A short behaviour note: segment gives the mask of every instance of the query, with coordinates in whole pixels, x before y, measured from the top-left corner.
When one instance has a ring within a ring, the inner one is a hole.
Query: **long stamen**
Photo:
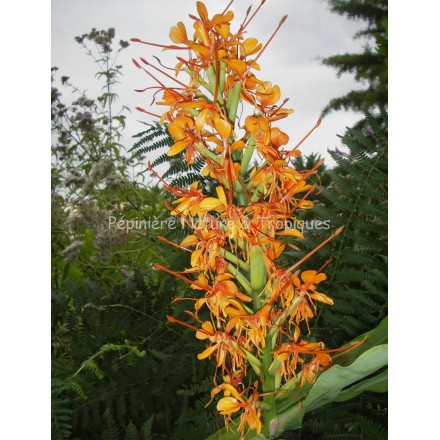
[[[147,167],[152,174],[157,178],[158,178],[168,192],[173,193],[180,197],[184,195],[185,193],[179,188],[175,188],[168,184],[153,168],[150,161],[148,161],[147,166]]]
[[[140,38],[131,38],[130,41],[144,44],[162,48],[167,49],[184,50],[188,50],[188,48],[186,47],[182,47],[174,45],[164,45],[155,43],[147,42],[144,41],[139,39]]]
[[[162,236],[158,236],[157,239],[161,241],[179,249],[181,249],[188,252],[192,252],[193,251],[189,249],[172,242],[168,240],[164,237]]]
[[[239,35],[241,36],[245,29],[253,19],[266,1],[267,0],[262,0],[259,5],[255,11],[246,23],[245,23],[240,27],[239,31],[234,38],[231,39],[231,42],[232,41],[238,37]],[[250,13],[249,9],[248,10]]]
[[[155,268],[158,270],[166,272],[179,278],[183,280],[192,285],[194,285],[198,287],[203,290],[209,291],[210,289],[205,285],[204,285],[196,280],[192,280],[186,277],[185,277],[178,272],[174,271],[172,271],[157,263],[156,265],[155,263]]]
[[[291,151],[287,153],[287,157],[293,154],[294,151],[298,149],[303,142],[312,134],[315,129],[319,127],[322,121],[322,118],[320,117],[315,125],[302,139]]]
[[[286,14],[280,21],[277,27],[269,39],[265,44],[256,57],[250,64],[248,68],[246,70],[243,75],[245,77],[246,75],[254,65],[263,53],[275,36],[287,18]]]
[[[153,58],[155,58],[159,65],[160,65],[164,68],[170,70],[174,72],[175,70],[174,68],[166,66],[161,62],[160,58],[154,55],[153,54]]]
[[[158,118],[160,119],[162,116],[148,111],[140,107],[135,107],[136,109],[137,110],[141,112],[145,113]]]
[[[150,63],[148,61],[141,57],[141,61],[148,66],[149,66],[163,74],[165,76],[169,78],[174,81],[180,85],[185,89],[186,89],[187,85],[182,82],[178,80],[174,77],[163,71],[157,67]]]
[[[151,90],[156,89],[163,90],[160,87],[156,86],[149,86],[151,87],[147,87],[143,89],[134,89],[135,92],[142,93],[148,90]]]
[[[247,10],[244,18],[242,23],[239,28],[238,32],[230,39],[230,43],[231,42],[235,41],[238,38],[242,36],[242,32],[243,32],[246,21],[249,16],[252,9],[252,5],[250,5]]]
[[[167,319],[172,322],[177,323],[181,325],[185,326],[197,332],[200,332],[205,334],[208,336],[213,336],[212,334],[204,330],[205,329],[198,328],[189,324],[179,320],[169,315],[166,315]]]
[[[146,69],[137,62],[136,60],[132,59],[132,60],[136,67],[137,67],[142,70],[146,73],[160,85],[165,89],[167,88],[162,82]]]
[[[329,237],[316,247],[304,257],[296,263],[289,268],[286,272],[291,272],[297,267],[303,263],[307,260],[313,255],[330,241],[341,233],[344,228],[345,227],[339,227],[336,232]]]
[[[317,274],[321,273],[325,268],[326,267],[332,262],[332,258],[329,258],[319,269],[317,272]]]
[[[234,1],[235,0],[231,0],[224,10],[221,15],[225,15],[226,11],[227,12]]]
[[[280,203],[282,203],[288,199],[294,194],[297,189],[296,185],[290,189],[280,201]],[[313,184],[311,191],[310,189],[306,195],[306,196],[301,199],[301,201],[305,200],[305,197],[308,196],[316,187],[316,183],[314,186]],[[305,180],[307,179],[302,179]],[[292,210],[291,212],[293,212]]]

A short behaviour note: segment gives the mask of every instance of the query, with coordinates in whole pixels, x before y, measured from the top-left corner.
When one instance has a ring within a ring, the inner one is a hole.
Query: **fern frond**
[[[51,394],[51,440],[65,440],[69,439],[72,431],[72,410],[70,404],[70,399],[63,397],[63,395],[69,388],[68,384],[61,380],[54,378],[56,379],[52,379]]]
[[[138,435],[138,431],[136,425],[135,425],[130,421],[131,422],[127,425],[125,433],[124,440],[137,440],[139,439]]]
[[[103,414],[103,423],[102,440],[120,440],[120,432],[118,426],[115,421],[112,413],[110,408],[106,408]]]

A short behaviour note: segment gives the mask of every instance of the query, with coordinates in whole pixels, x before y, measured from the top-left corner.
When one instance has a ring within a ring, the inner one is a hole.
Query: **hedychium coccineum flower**
[[[261,42],[247,35],[248,26],[266,1],[262,0],[255,10],[249,8],[243,20],[235,27],[232,0],[222,12],[212,15],[201,1],[196,2],[197,14],[189,15],[193,26],[178,22],[170,31],[171,44],[157,44],[137,39],[133,41],[176,53],[176,66],[167,68],[157,57],[154,63],[141,58],[133,63],[148,75],[153,84],[142,91],[151,91],[156,108],[165,109],[157,113],[141,107],[137,110],[153,115],[166,125],[174,142],[167,154],[171,156],[182,154],[189,165],[199,158],[206,164],[200,176],[211,180],[215,192],[208,195],[198,181],[187,188],[172,187],[162,180],[165,189],[177,197],[169,207],[171,215],[178,217],[193,231],[179,243],[170,243],[190,253],[190,266],[180,273],[157,264],[157,269],[171,273],[188,283],[196,292],[195,298],[176,298],[176,301],[188,301],[193,307],[186,312],[192,321],[184,322],[170,316],[170,320],[193,329],[197,338],[204,343],[198,356],[201,361],[212,359],[225,380],[221,385],[214,380],[213,399],[223,392],[216,406],[228,426],[233,417],[240,417],[238,428],[241,438],[250,429],[269,437],[271,421],[277,418],[276,397],[283,385],[298,376],[298,386],[315,382],[318,373],[332,364],[332,353],[342,350],[327,350],[322,342],[311,342],[301,337],[301,329],[316,315],[316,302],[332,306],[332,298],[317,290],[320,283],[325,281],[324,267],[316,270],[306,267],[309,258],[341,231],[325,237],[319,246],[289,267],[281,267],[278,260],[286,249],[297,249],[303,234],[292,225],[300,223],[299,211],[313,207],[310,197],[316,186],[310,183],[322,162],[306,172],[291,167],[291,159],[301,154],[298,148],[320,122],[295,146],[291,146],[288,135],[274,125],[294,111],[285,107],[288,99],[282,99],[280,86],[259,77],[258,61],[286,19],[282,18],[267,41]],[[247,387],[249,373],[258,378],[252,387]],[[200,318],[202,311],[208,312],[209,320]]]

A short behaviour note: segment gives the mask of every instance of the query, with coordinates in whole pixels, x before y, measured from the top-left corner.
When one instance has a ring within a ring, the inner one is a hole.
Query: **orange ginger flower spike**
[[[169,209],[172,215],[178,217],[191,231],[181,243],[172,245],[191,253],[190,267],[178,273],[157,264],[157,269],[170,273],[188,283],[195,292],[193,298],[176,298],[173,302],[187,300],[194,301],[194,309],[185,311],[198,323],[199,327],[168,317],[172,321],[195,330],[197,339],[206,340],[206,346],[198,355],[199,359],[215,358],[216,368],[225,374],[225,383],[212,389],[211,397],[224,392],[216,407],[228,424],[236,413],[240,419],[238,429],[241,438],[246,437],[246,431],[252,429],[268,438],[277,413],[275,396],[282,383],[295,377],[298,367],[302,367],[302,381],[315,381],[318,373],[330,365],[332,358],[322,343],[301,340],[299,321],[313,317],[317,301],[330,305],[332,300],[316,289],[326,276],[319,270],[293,271],[339,233],[340,229],[304,257],[286,269],[275,264],[286,248],[298,249],[292,239],[301,239],[302,235],[289,222],[296,221],[295,210],[313,206],[308,198],[316,186],[308,182],[319,165],[304,173],[290,167],[289,158],[301,154],[297,149],[312,131],[291,151],[288,146],[289,136],[271,124],[293,112],[284,107],[288,99],[282,99],[279,86],[257,78],[253,72],[259,69],[257,62],[283,24],[284,16],[264,46],[255,38],[243,36],[246,29],[266,1],[262,0],[253,14],[249,8],[237,33],[231,33],[231,1],[223,12],[210,18],[205,5],[197,1],[198,16],[192,15],[194,32],[192,38],[181,21],[171,28],[170,38],[174,45],[155,45],[167,49],[177,48],[188,52],[188,56],[179,56],[175,68],[176,78],[143,59],[136,66],[146,71],[156,86],[145,88],[154,96],[163,89],[163,102],[156,103],[168,107],[160,122],[169,121],[169,130],[174,142],[168,153],[173,156],[182,153],[187,163],[192,163],[197,156],[206,163],[203,173],[209,185],[192,184],[189,188],[172,187],[161,179],[165,189],[176,196]],[[249,363],[259,378],[253,387],[242,389]],[[250,114],[237,116],[240,103],[248,101],[252,107]],[[261,162],[249,174],[248,167],[255,151]],[[152,68],[162,74],[164,81],[156,78],[151,72]],[[202,321],[197,316],[209,311],[209,319]],[[181,71],[189,75],[185,80],[177,79]],[[164,84],[171,79],[174,88]],[[206,187],[216,192],[207,194]]]

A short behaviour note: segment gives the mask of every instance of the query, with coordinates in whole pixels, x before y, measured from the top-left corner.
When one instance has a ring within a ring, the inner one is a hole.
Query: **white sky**
[[[249,35],[265,43],[283,15],[288,14],[287,20],[259,61],[261,66],[260,78],[281,86],[282,97],[290,97],[287,108],[293,108],[295,113],[277,124],[290,136],[292,145],[296,144],[315,124],[323,108],[329,100],[359,86],[348,74],[338,79],[334,70],[321,65],[318,58],[360,49],[362,41],[353,41],[352,36],[360,28],[360,24],[329,12],[326,1],[321,0],[268,0],[247,30]],[[88,32],[94,27],[99,30],[114,27],[116,31],[115,41],[136,37],[143,40],[168,44],[170,27],[180,21],[192,25],[188,13],[196,14],[195,0],[52,0],[52,66],[58,66],[60,75],[68,75],[71,81],[81,89],[88,89],[92,98],[97,84],[94,75],[97,69],[91,58],[86,56],[74,37]],[[132,64],[131,59],[142,57],[149,59],[153,54],[163,58],[163,52],[138,43],[132,43],[120,55],[119,62],[123,67],[122,83],[117,90],[120,105],[128,105],[133,111],[127,122],[125,145],[129,149],[133,143],[131,136],[144,128],[138,121],[151,122],[146,115],[133,110],[135,106],[147,107],[151,97],[133,91],[151,85],[148,78]],[[331,165],[331,159],[325,150],[340,145],[337,135],[344,133],[345,127],[352,126],[361,116],[350,112],[337,112],[326,117],[319,128],[301,149],[303,153],[320,152]],[[240,23],[251,0],[236,0],[233,9],[238,23]],[[227,1],[205,0],[210,15],[219,12],[227,5]],[[253,1],[254,9],[260,1]]]

